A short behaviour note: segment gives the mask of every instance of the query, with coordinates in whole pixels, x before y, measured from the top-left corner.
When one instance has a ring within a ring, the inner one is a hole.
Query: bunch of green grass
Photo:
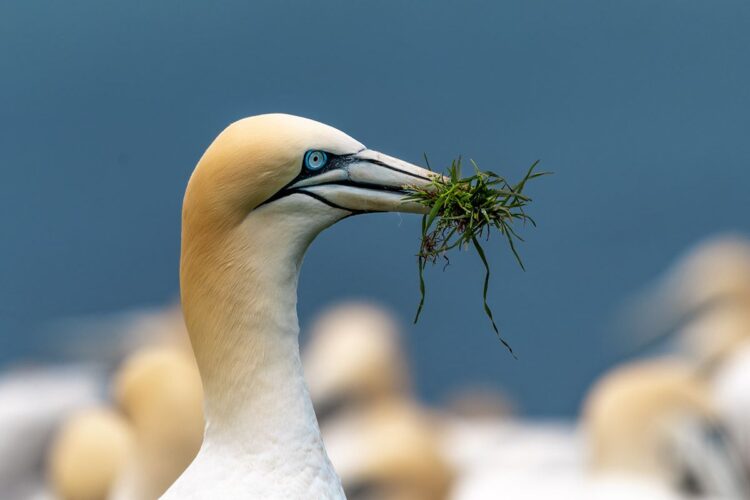
[[[416,323],[424,306],[425,294],[424,270],[428,263],[435,263],[442,258],[447,266],[449,262],[447,254],[450,250],[473,247],[476,251],[485,268],[483,291],[483,302],[484,310],[502,344],[513,354],[512,348],[500,334],[487,298],[490,276],[490,267],[481,241],[486,241],[494,229],[504,237],[521,268],[525,269],[515,244],[523,240],[513,227],[515,223],[536,225],[535,221],[524,212],[531,199],[523,193],[528,181],[547,174],[549,172],[535,172],[538,162],[534,162],[520,181],[513,186],[501,176],[491,171],[481,171],[475,162],[471,161],[474,168],[474,175],[463,178],[461,172],[461,157],[451,163],[447,176],[435,176],[429,185],[419,187],[411,186],[405,199],[422,204],[430,208],[430,212],[423,216],[421,242],[418,255],[419,283],[421,296],[414,321]]]

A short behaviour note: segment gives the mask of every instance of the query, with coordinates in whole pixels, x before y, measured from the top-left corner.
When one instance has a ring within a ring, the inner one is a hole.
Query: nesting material
[[[474,174],[468,177],[462,177],[460,157],[452,162],[447,176],[434,176],[429,185],[408,187],[406,200],[419,203],[430,208],[430,212],[423,216],[421,240],[418,256],[419,279],[421,295],[414,322],[417,321],[424,305],[425,293],[424,271],[428,263],[435,263],[442,259],[448,265],[447,253],[453,249],[474,248],[485,268],[483,288],[483,308],[495,332],[505,347],[513,354],[510,345],[501,337],[491,309],[487,301],[490,273],[489,264],[481,241],[487,241],[493,231],[498,231],[507,242],[519,265],[525,268],[515,245],[523,240],[516,230],[516,224],[530,223],[534,227],[536,222],[524,211],[532,200],[524,192],[527,182],[549,173],[535,171],[539,161],[533,163],[521,180],[513,186],[503,177],[491,171],[482,171],[473,160]]]

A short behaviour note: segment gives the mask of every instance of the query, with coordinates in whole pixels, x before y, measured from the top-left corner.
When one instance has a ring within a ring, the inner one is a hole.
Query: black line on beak
[[[409,176],[419,179],[423,180],[430,181],[430,179],[426,177],[406,171],[385,163],[379,160],[371,159],[361,159],[360,161],[368,162],[385,168],[391,170],[396,171]]]

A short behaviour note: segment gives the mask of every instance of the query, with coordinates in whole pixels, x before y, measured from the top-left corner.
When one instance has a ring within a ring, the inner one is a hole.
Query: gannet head
[[[282,114],[268,114],[242,119],[230,125],[212,143],[202,157],[191,178],[185,198],[186,216],[191,217],[191,207],[200,204],[201,217],[221,221],[225,224],[238,223],[253,212],[272,204],[276,207],[283,206],[286,213],[305,211],[310,220],[323,219],[324,224],[329,224],[332,213],[335,219],[362,212],[392,211],[422,212],[423,208],[416,204],[403,202],[403,186],[425,184],[433,174],[424,169],[367,149],[359,142],[342,132],[324,124],[300,117]]]
[[[429,184],[433,172],[367,149],[359,142],[332,127],[304,118],[281,114],[271,114],[246,118],[232,124],[219,134],[203,155],[190,178],[183,203],[182,247],[180,269],[181,298],[186,322],[207,395],[232,392],[221,373],[247,370],[247,359],[269,359],[268,349],[282,346],[277,342],[263,340],[274,331],[294,332],[295,342],[298,330],[296,314],[296,283],[304,252],[317,234],[337,221],[354,214],[385,211],[424,212],[426,207],[404,201],[404,186]],[[241,329],[255,331],[254,341],[246,346],[252,353],[239,354],[226,332]]]

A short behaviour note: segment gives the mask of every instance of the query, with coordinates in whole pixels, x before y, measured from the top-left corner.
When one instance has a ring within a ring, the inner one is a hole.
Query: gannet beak
[[[306,194],[334,207],[354,213],[389,212],[426,213],[428,208],[418,203],[404,200],[409,186],[427,186],[436,174],[428,170],[378,152],[366,149],[357,153],[338,157],[331,161],[331,165],[319,174],[299,179],[287,186],[280,194],[282,196],[295,193]]]

